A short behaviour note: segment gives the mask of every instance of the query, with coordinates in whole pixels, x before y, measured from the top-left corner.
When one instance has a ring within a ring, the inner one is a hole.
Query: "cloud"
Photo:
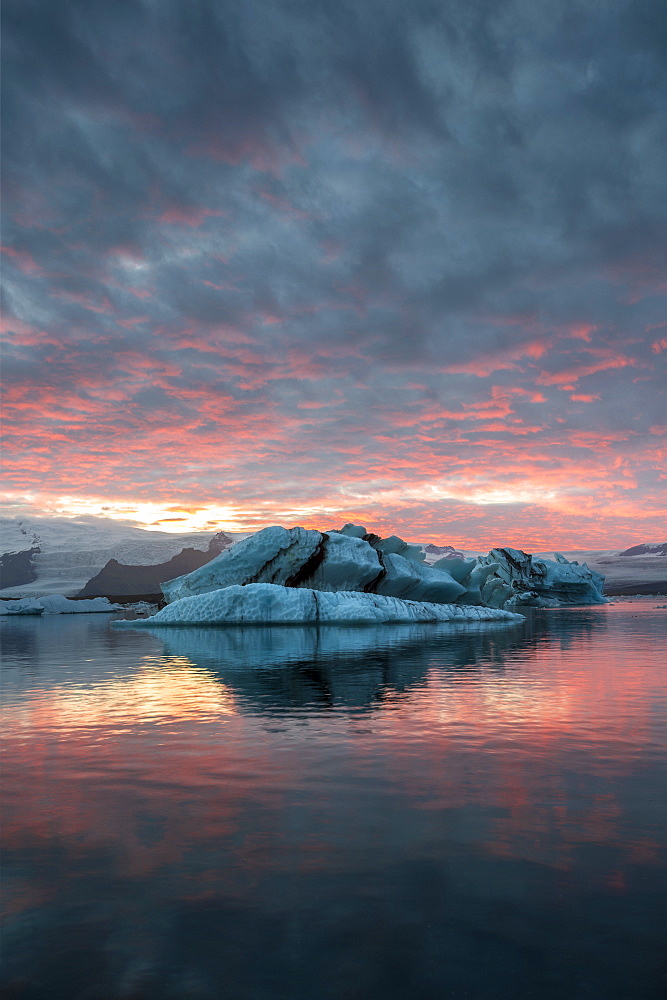
[[[667,81],[661,46],[666,24],[660,5],[619,0],[600,6],[556,0],[435,4],[429,0],[256,5],[243,0],[160,3],[132,0],[106,5],[6,0],[5,9],[4,159],[6,210],[4,255],[8,490],[169,500],[198,505],[220,500],[262,517],[261,501],[343,510],[348,489],[377,498],[376,478],[406,497],[404,523],[423,509],[409,490],[436,488],[455,505],[474,495],[546,495],[563,522],[584,515],[568,498],[588,497],[612,532],[631,501],[638,521],[664,483],[652,428],[663,426],[667,155],[661,111]],[[444,531],[452,511],[439,502],[424,509]]]

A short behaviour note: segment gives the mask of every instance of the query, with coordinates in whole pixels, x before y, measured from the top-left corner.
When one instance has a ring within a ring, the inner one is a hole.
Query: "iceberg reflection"
[[[234,628],[188,627],[153,628],[150,633],[161,640],[165,662],[173,658],[211,672],[229,689],[242,698],[245,707],[266,712],[331,705],[361,708],[380,704],[392,694],[399,694],[422,685],[436,655],[442,657],[443,645],[451,647],[452,666],[478,662],[480,656],[498,656],[521,641],[522,624],[466,623],[465,625],[368,627],[363,628],[319,627]]]

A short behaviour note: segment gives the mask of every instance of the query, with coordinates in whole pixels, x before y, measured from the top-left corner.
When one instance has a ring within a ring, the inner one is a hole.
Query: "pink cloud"
[[[580,364],[555,373],[542,372],[536,379],[537,383],[543,385],[558,385],[565,389],[572,390],[577,381],[586,376],[600,372],[638,365],[635,359],[619,355],[612,355],[608,352],[603,352],[608,355],[599,361],[588,364]]]
[[[210,217],[218,217],[224,215],[223,211],[210,209],[203,207],[187,207],[174,205],[164,210],[158,218],[160,222],[172,225],[185,225],[194,228],[198,228]]]
[[[25,273],[31,275],[43,275],[47,272],[39,265],[32,254],[27,251],[18,250],[18,249],[2,245],[0,248],[0,252],[8,257]]]
[[[566,327],[566,330],[569,337],[587,342],[591,342],[593,334],[598,328],[594,325],[585,323],[576,324]]]
[[[208,159],[236,167],[248,162],[255,170],[280,177],[289,165],[307,166],[306,162],[300,152],[293,145],[281,144],[279,148],[259,134],[248,131],[247,134],[233,141],[227,141],[219,136],[191,145],[186,152],[192,157]]]
[[[482,378],[487,377],[497,371],[504,370],[516,370],[519,366],[519,362],[524,359],[537,360],[545,355],[551,344],[547,341],[534,340],[509,348],[484,354],[465,362],[444,366],[440,370],[445,373],[456,374],[472,374]]]

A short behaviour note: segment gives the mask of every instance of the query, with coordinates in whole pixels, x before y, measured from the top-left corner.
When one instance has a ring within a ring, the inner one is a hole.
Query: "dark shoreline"
[[[604,586],[604,595],[609,597],[616,596],[651,595],[662,596],[667,595],[667,581],[654,581],[649,583],[637,584],[623,584]]]

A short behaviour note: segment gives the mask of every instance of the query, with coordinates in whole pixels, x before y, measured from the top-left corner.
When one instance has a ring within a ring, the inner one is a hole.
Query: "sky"
[[[664,0],[203,0],[4,0],[3,169],[4,513],[109,516],[167,530],[251,530],[273,523],[324,528],[354,521],[381,533],[471,547],[511,544],[529,550],[618,547],[665,538],[667,299],[667,12]]]

